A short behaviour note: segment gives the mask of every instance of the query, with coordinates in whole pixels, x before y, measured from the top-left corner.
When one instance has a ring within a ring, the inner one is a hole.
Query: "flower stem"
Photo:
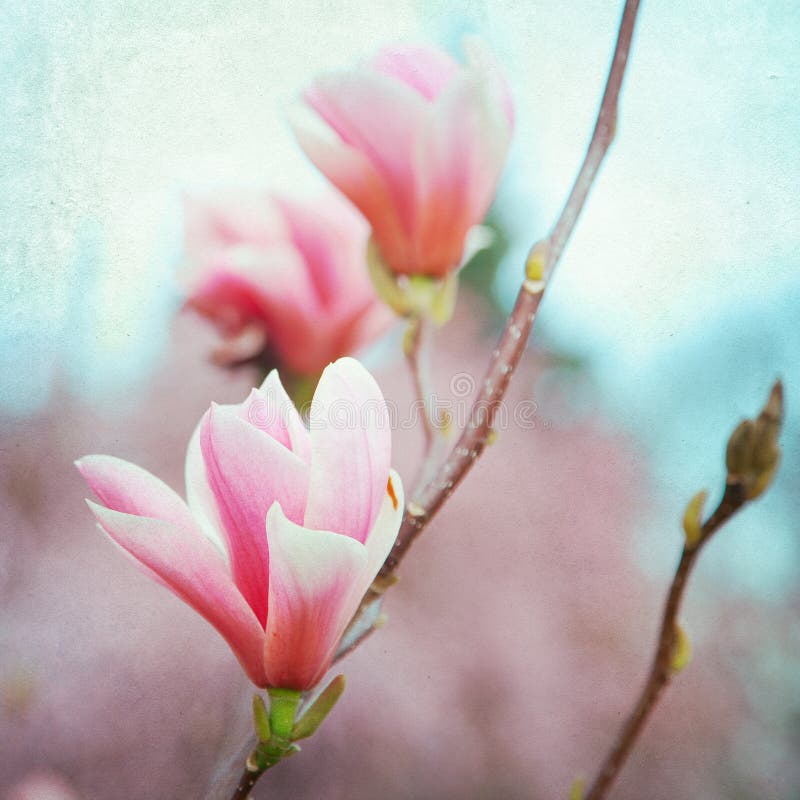
[[[272,736],[280,741],[290,742],[292,728],[294,724],[297,711],[302,697],[300,692],[295,690],[282,688],[268,688],[268,694],[270,699],[269,712],[269,720]]]
[[[269,688],[268,693],[270,698],[268,731],[264,734],[268,739],[257,742],[246,762],[245,767],[238,781],[231,800],[246,800],[262,775],[270,768],[275,765],[297,748],[292,744],[292,730],[302,697],[301,692],[295,690],[282,688]]]
[[[431,455],[436,435],[434,424],[431,417],[430,400],[430,394],[425,348],[425,320],[420,316],[410,318],[403,343],[403,349],[412,379],[416,402],[419,407],[421,416],[421,423],[424,439],[424,446],[422,462],[424,467]]]

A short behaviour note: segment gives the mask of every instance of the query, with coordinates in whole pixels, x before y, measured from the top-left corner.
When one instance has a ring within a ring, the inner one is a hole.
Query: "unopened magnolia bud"
[[[542,281],[544,278],[548,249],[547,241],[543,240],[534,244],[527,258],[525,267],[526,279],[530,281]]]
[[[750,471],[754,444],[755,424],[750,419],[741,421],[729,438],[726,453],[726,464],[729,475],[744,476]]]
[[[585,781],[583,777],[578,777],[573,782],[569,794],[569,800],[583,800],[585,793]]]
[[[674,632],[674,637],[670,662],[670,669],[673,673],[677,673],[683,670],[691,662],[692,650],[690,640],[681,626],[676,622]]]
[[[769,486],[777,468],[780,457],[780,448],[778,443],[783,417],[783,391],[781,382],[777,381],[772,388],[768,401],[757,418],[753,420],[744,420],[736,428],[729,439],[726,455],[726,463],[730,481],[737,481],[743,483],[748,499],[755,499]]]
[[[683,520],[683,527],[685,534],[686,549],[693,549],[698,545],[702,537],[702,516],[704,505],[707,499],[707,492],[704,490],[699,492],[691,499],[686,508]]]

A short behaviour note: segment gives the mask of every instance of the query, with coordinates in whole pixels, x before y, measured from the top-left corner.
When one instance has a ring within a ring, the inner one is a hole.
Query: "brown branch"
[[[667,596],[656,650],[652,665],[641,694],[606,758],[584,800],[600,800],[605,797],[626,761],[660,697],[670,682],[674,673],[672,662],[675,649],[678,615],[691,571],[703,546],[715,532],[737,512],[748,500],[743,482],[729,480],[719,505],[702,527],[701,538],[696,546],[684,548]]]
[[[246,766],[237,784],[236,788],[231,796],[230,800],[246,800],[250,797],[250,793],[265,770],[251,770]]]
[[[594,130],[584,160],[562,211],[547,239],[533,248],[529,261],[535,257],[542,259],[540,274],[531,276],[530,271],[518,294],[473,405],[468,422],[446,460],[407,509],[395,545],[378,574],[377,585],[366,594],[357,618],[365,607],[376,601],[413,543],[466,475],[485,447],[494,421],[494,417],[524,350],[548,280],[552,275],[577,222],[597,173],[615,135],[619,95],[627,63],[639,4],[639,0],[626,0],[610,69]],[[360,638],[347,649],[352,650]]]
[[[626,68],[640,0],[626,0],[618,32],[615,49],[598,116],[586,156],[563,210],[547,240],[547,255],[544,278],[548,277],[557,264],[573,231],[605,155],[616,133],[619,96]]]

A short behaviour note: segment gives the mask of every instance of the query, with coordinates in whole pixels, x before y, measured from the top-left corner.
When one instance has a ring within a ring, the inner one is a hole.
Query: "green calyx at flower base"
[[[345,675],[338,675],[297,718],[304,694],[296,690],[277,688],[268,688],[269,709],[261,695],[255,694],[253,700],[253,717],[257,743],[248,760],[247,767],[250,772],[260,773],[299,751],[299,747],[295,742],[313,735],[340,698],[345,688]]]

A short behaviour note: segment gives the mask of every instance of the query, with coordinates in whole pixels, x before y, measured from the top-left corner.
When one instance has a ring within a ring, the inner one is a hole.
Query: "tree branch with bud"
[[[339,657],[352,650],[371,628],[362,624],[363,617],[371,613],[368,608],[379,600],[402,560],[412,545],[467,474],[490,440],[494,418],[524,351],[547,285],[574,230],[591,188],[615,135],[620,91],[625,74],[640,0],[626,0],[607,81],[595,125],[585,157],[563,209],[547,238],[533,246],[527,259],[524,278],[511,313],[505,325],[473,404],[467,424],[447,457],[434,475],[408,505],[395,545],[372,587],[365,597],[350,630],[359,630],[358,638],[349,637],[346,647],[341,647]],[[374,284],[386,287],[387,293],[395,290],[378,268],[373,258],[371,265]]]
[[[685,540],[680,559],[667,595],[656,650],[648,676],[637,701],[587,793],[580,800],[601,800],[606,796],[633,749],[646,723],[671,679],[687,665],[690,657],[689,640],[677,620],[690,575],[702,549],[717,531],[747,504],[762,494],[772,481],[780,460],[779,437],[783,414],[783,385],[778,381],[773,385],[768,401],[756,419],[742,421],[729,438],[726,455],[727,477],[721,500],[712,514],[702,521],[703,508],[707,495],[705,491],[697,493],[688,504],[683,521]]]

